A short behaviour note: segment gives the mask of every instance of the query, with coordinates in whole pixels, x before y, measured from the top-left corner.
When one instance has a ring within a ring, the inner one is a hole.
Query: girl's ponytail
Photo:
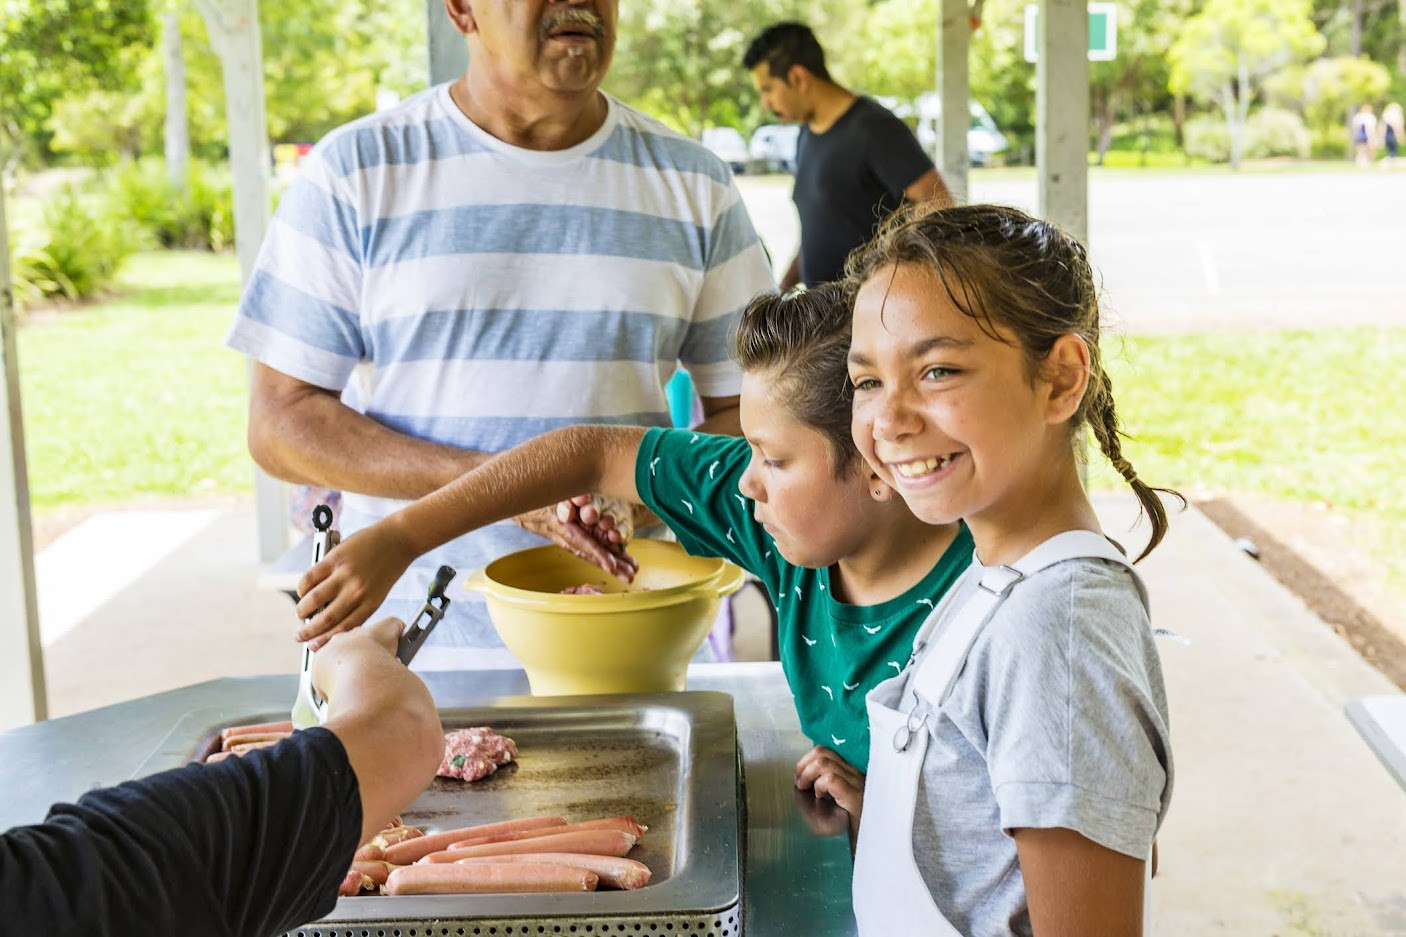
[[[1086,404],[1086,421],[1102,452],[1133,490],[1149,520],[1152,530],[1150,540],[1134,562],[1139,561],[1151,552],[1162,540],[1168,528],[1166,509],[1158,493],[1164,493],[1177,498],[1185,508],[1187,500],[1179,493],[1170,489],[1151,487],[1138,478],[1132,465],[1121,453],[1121,433],[1116,415],[1111,380],[1105,370],[1096,366],[1093,376],[1096,382],[1089,389],[1090,398]]]

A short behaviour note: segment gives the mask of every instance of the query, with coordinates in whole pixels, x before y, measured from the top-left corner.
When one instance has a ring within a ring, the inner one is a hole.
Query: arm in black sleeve
[[[870,118],[865,129],[866,153],[871,170],[889,192],[901,198],[907,188],[934,167],[933,162],[906,124],[890,113],[885,112]]]
[[[192,765],[88,793],[74,805],[56,805],[42,824],[15,829],[0,837],[0,899],[5,925],[18,934],[70,935],[189,934],[269,937],[327,914],[335,904],[338,885],[349,868],[360,837],[362,821],[359,786],[341,742],[328,730],[316,728],[299,732],[276,746],[211,765]]]

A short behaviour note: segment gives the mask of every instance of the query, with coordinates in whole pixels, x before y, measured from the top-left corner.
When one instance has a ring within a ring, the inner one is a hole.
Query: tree
[[[813,26],[832,60],[842,60],[829,36],[842,32],[831,27],[844,19],[834,11],[845,9],[842,0],[759,0],[746,4],[722,4],[712,0],[640,0],[622,5],[618,45],[606,89],[684,133],[697,137],[705,126],[722,125],[746,128],[765,121],[750,77],[740,62],[749,41],[767,25],[781,19],[799,19]]]
[[[1010,141],[1011,149],[1006,158],[1027,162],[1034,161],[1035,65],[1024,59],[1024,42],[1023,11],[1027,0],[987,0],[980,27],[973,36],[969,55],[971,92],[974,99],[982,103]]]
[[[1116,58],[1110,61],[1090,63],[1091,114],[1097,131],[1096,147],[1100,166],[1110,145],[1114,121],[1139,115],[1145,116],[1170,104],[1168,93],[1169,67],[1165,51],[1177,35],[1191,10],[1192,0],[1118,0],[1118,46]]]
[[[173,6],[162,13],[162,42],[165,83],[165,122],[164,147],[168,175],[178,187],[185,187],[190,156],[189,125],[186,106],[186,81],[179,10]]]
[[[1173,93],[1186,93],[1196,99],[1219,106],[1229,127],[1231,165],[1238,168],[1243,142],[1243,133],[1250,105],[1265,78],[1283,68],[1317,55],[1326,44],[1310,18],[1310,0],[1209,0],[1202,12],[1188,20],[1168,53],[1171,64],[1170,86]]]
[[[0,101],[6,102],[0,110],[0,169],[24,153],[42,157],[47,151],[51,134],[49,122],[55,103],[66,94],[99,88],[114,92],[131,90],[142,49],[148,44],[152,23],[148,0],[4,0],[0,26]]]
[[[1375,101],[1390,86],[1390,76],[1386,68],[1367,59],[1343,56],[1316,60],[1301,74],[1300,95],[1315,149],[1320,152],[1353,152],[1347,129],[1346,118],[1358,104]]]

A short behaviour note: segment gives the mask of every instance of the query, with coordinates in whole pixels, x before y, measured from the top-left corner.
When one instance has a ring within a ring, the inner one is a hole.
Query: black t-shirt
[[[847,254],[870,239],[878,223],[902,204],[905,189],[934,167],[931,160],[905,124],[873,99],[859,97],[825,133],[815,134],[802,124],[797,151],[797,166],[793,196],[801,220],[801,280],[810,286],[840,278]]]
[[[55,804],[43,824],[16,828],[0,836],[0,933],[21,935],[201,935],[205,937],[269,937],[328,914],[336,903],[338,885],[351,865],[362,825],[359,785],[340,740],[324,727],[300,731],[278,745],[210,765],[195,764],[85,794],[76,805]]]

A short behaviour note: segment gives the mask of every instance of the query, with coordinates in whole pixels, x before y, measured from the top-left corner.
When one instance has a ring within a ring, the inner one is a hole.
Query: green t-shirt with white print
[[[932,570],[917,585],[892,600],[873,606],[849,605],[834,599],[830,591],[831,571],[796,567],[785,560],[754,515],[754,505],[737,487],[751,455],[747,442],[741,438],[655,428],[646,432],[635,464],[636,484],[643,502],[667,524],[690,554],[726,558],[760,579],[777,610],[779,655],[795,701],[802,729],[814,743],[832,748],[861,771],[867,770],[869,743],[864,697],[877,683],[900,672],[909,658],[915,633],[934,606],[970,564],[975,546],[965,525]]]

